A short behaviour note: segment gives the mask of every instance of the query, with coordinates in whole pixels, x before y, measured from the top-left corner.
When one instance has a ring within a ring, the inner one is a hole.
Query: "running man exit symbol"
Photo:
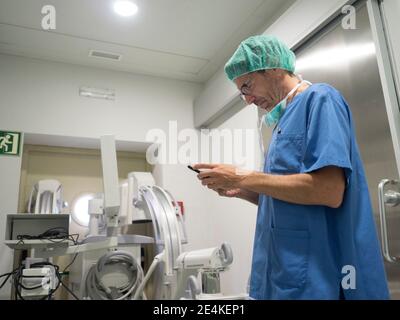
[[[20,152],[21,133],[17,132],[4,131],[0,131],[0,155],[14,155],[18,156]]]

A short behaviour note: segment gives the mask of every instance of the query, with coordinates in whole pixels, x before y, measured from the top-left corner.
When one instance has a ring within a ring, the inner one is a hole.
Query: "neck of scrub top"
[[[299,88],[288,98],[287,104],[288,104],[299,94],[303,92],[308,89],[308,88],[311,84],[311,82],[305,80],[301,80],[301,82],[303,82]]]
[[[308,87],[312,85],[313,84],[309,81],[303,79],[301,75],[297,75],[296,73],[295,77],[300,81],[296,85],[300,84],[298,88],[289,96],[288,96],[287,100],[286,109],[288,106],[293,100],[297,95],[303,92],[308,89]],[[277,126],[274,126],[274,130],[275,128]]]

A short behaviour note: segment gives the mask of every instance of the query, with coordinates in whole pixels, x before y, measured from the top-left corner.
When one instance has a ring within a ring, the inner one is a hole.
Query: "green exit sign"
[[[18,132],[6,131],[0,131],[0,156],[3,155],[9,155],[18,156],[20,152],[21,135],[22,134]]]

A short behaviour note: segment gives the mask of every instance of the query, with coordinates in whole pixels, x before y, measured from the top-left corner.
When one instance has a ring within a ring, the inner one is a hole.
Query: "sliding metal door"
[[[349,104],[354,118],[357,139],[366,173],[378,231],[380,229],[378,197],[377,188],[380,181],[385,178],[398,179],[398,174],[393,146],[378,67],[376,53],[366,5],[361,3],[356,12],[356,29],[344,29],[340,18],[331,23],[296,50],[297,60],[297,72],[303,75],[303,78],[312,82],[323,82],[331,84],[341,92]],[[389,244],[393,253],[398,255],[400,251],[400,212],[400,206],[388,209],[388,232],[390,239]],[[392,299],[400,299],[400,264],[390,264],[385,262]]]

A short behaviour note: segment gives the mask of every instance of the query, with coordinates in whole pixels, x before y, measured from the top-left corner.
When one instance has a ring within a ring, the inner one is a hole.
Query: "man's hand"
[[[215,191],[221,196],[226,197],[243,199],[257,205],[258,203],[259,193],[248,190],[239,187],[240,182],[248,175],[252,174],[252,172],[238,168],[232,165],[218,164],[198,164],[193,166],[196,169],[205,169],[198,176],[202,184]]]
[[[246,171],[238,168],[232,165],[220,164],[198,164],[193,166],[196,169],[208,169],[199,173],[197,177],[201,180],[202,184],[213,190],[229,191],[233,189],[237,189],[239,184],[250,171]],[[235,194],[235,192],[227,192],[227,197],[231,194]]]

